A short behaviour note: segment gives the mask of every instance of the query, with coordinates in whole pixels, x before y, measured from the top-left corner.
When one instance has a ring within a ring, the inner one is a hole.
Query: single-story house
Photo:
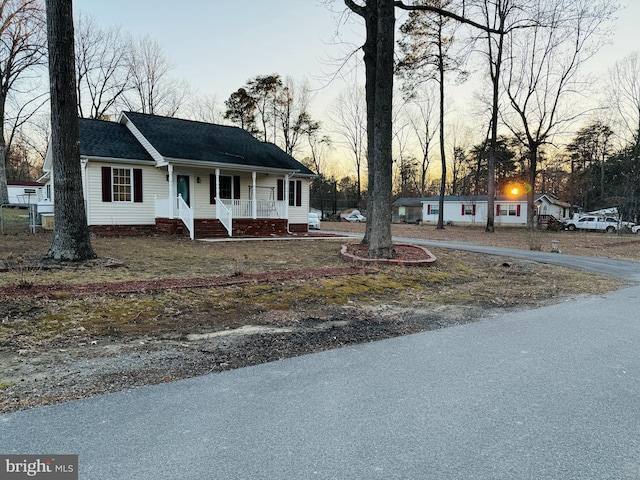
[[[488,199],[486,195],[470,195],[468,196],[444,196],[443,219],[446,224],[461,225],[486,225],[488,209]],[[393,203],[393,221],[413,223],[419,220],[426,224],[436,224],[438,220],[439,208],[439,195],[425,198],[402,198]],[[526,195],[497,195],[494,200],[494,225],[511,226],[527,226],[527,200]],[[538,194],[534,197],[537,208],[538,222],[550,223],[556,220],[561,223],[568,218],[570,205],[560,201],[554,196],[549,194]]]
[[[122,112],[117,122],[79,119],[81,169],[88,225],[94,231],[138,230],[185,234],[191,238],[276,235],[308,231],[309,183],[315,174],[274,144],[262,142],[240,128],[132,112]],[[51,181],[55,176],[49,151],[43,166]],[[55,188],[51,199],[55,203]]]
[[[542,194],[540,195],[536,195],[535,203],[538,214],[542,220],[547,216],[553,217],[561,222],[570,219],[571,215],[571,204],[560,200],[552,194]]]
[[[39,182],[25,181],[7,181],[7,187],[9,198],[9,203],[13,205],[23,205],[36,204],[45,198],[45,185]]]

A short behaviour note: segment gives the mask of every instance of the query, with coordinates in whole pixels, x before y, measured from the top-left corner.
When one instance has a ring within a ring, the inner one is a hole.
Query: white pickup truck
[[[618,220],[612,217],[605,217],[590,215],[589,215],[578,218],[565,221],[564,226],[567,230],[572,231],[578,230],[597,231],[612,233],[616,232],[619,224]]]

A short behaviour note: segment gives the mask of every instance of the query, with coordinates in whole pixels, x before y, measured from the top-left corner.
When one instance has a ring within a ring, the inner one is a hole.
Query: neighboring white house
[[[13,205],[23,205],[36,204],[45,198],[45,186],[43,183],[35,182],[13,181],[8,181],[7,186],[9,198],[9,203]]]
[[[283,234],[308,230],[309,183],[315,174],[275,145],[259,141],[240,128],[124,111],[117,122],[80,119],[80,148],[83,186],[88,225],[94,230],[144,230],[186,234],[193,238],[228,236]],[[49,151],[43,164],[50,181],[55,176]],[[52,195],[55,204],[55,190]]]
[[[553,217],[560,221],[568,220],[571,216],[571,204],[561,201],[556,197],[550,194],[544,194],[540,195],[536,195],[535,203],[537,208],[537,212],[539,216],[543,217],[548,215]]]
[[[446,224],[461,225],[486,225],[488,213],[488,200],[486,195],[472,196],[445,196],[443,204],[443,219]],[[494,200],[494,225],[499,226],[527,226],[527,196],[497,195]],[[543,215],[552,216],[560,223],[566,219],[569,213],[569,204],[560,201],[549,193],[535,196],[538,216],[541,220]],[[422,222],[426,224],[436,224],[439,216],[439,196],[418,199],[422,206]],[[393,203],[398,212],[397,217],[402,220],[402,212],[408,212],[416,203],[416,199],[400,199]]]

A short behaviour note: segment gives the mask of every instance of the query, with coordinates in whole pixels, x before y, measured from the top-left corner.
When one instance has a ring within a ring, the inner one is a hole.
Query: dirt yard
[[[621,288],[620,280],[523,261],[431,248],[438,261],[426,269],[379,265],[375,269],[352,265],[339,255],[341,244],[354,241],[336,238],[218,242],[196,242],[174,237],[93,237],[94,247],[100,258],[82,265],[51,266],[40,262],[51,241],[50,234],[16,233],[0,237],[0,260],[7,268],[0,275],[0,413],[231,369],[352,344],[456,325],[512,310],[537,307],[570,298]],[[565,232],[536,234],[514,229],[487,234],[481,229],[451,227],[440,232],[429,226],[393,225],[394,234],[548,250],[552,239],[559,238],[561,252],[640,260],[638,237]],[[363,231],[364,225],[323,223],[323,230]]]

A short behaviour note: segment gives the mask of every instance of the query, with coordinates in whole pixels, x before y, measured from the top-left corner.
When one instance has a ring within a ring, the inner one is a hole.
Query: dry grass
[[[339,267],[347,263],[338,255],[344,239],[201,242],[166,236],[113,238],[92,237],[93,247],[102,259],[92,265],[49,270],[27,269],[47,253],[52,234],[23,232],[0,237],[0,262],[8,258],[14,269],[0,274],[0,288],[13,286],[23,281],[42,284],[61,284],[54,294],[43,297],[30,296],[28,287],[23,294],[0,299],[0,412],[14,410],[263,362],[335,347],[468,322],[498,311],[540,306],[586,294],[597,294],[619,288],[625,283],[617,279],[547,265],[431,247],[438,261],[426,269],[382,265],[377,274],[290,279],[222,287],[174,288],[133,293],[71,294],[64,285],[135,280],[150,280]],[[526,231],[507,231],[489,235],[478,229],[450,228],[446,230],[403,225],[393,227],[396,236],[428,235],[432,238],[483,241],[528,249]],[[281,327],[288,332],[275,335],[243,334],[228,341],[193,340],[194,335],[233,331],[246,327]],[[586,243],[582,248],[594,254],[600,251],[631,256],[635,242],[620,247]],[[615,236],[566,234],[566,239],[618,240]],[[363,225],[325,224],[322,228],[339,227],[354,231]],[[123,263],[119,268],[106,268],[105,257]],[[84,366],[67,373],[75,361]],[[51,381],[38,381],[45,374]]]
[[[552,241],[557,240],[561,253],[588,256],[593,256],[640,261],[640,236],[631,233],[621,234],[612,234],[588,232],[550,231],[528,231],[524,228],[508,227],[503,228],[497,227],[494,233],[486,233],[483,226],[472,227],[462,226],[449,226],[442,230],[438,230],[432,225],[419,225],[393,224],[392,229],[393,236],[421,238],[467,242],[482,245],[549,251],[552,249]],[[325,222],[321,225],[324,230],[363,233],[365,228],[364,224],[340,222]]]
[[[77,283],[137,280],[151,280],[165,278],[181,278],[288,270],[311,269],[345,265],[339,255],[339,243],[335,240],[302,240],[298,241],[264,240],[233,242],[196,242],[180,237],[161,236],[153,237],[93,237],[92,241],[94,249],[101,259],[110,259],[123,264],[125,268],[70,268],[36,272],[36,283]],[[39,233],[35,235],[21,234],[0,236],[0,261],[6,260],[9,255],[23,258],[27,265],[35,265],[46,254],[51,242],[51,233]],[[15,269],[14,271],[0,275],[0,285],[15,284],[23,274]]]
[[[294,311],[296,317],[315,314],[330,307],[393,304],[405,308],[424,308],[434,304],[471,306],[477,308],[511,307],[547,304],[561,297],[597,293],[619,288],[620,280],[551,266],[522,261],[505,263],[506,259],[444,249],[432,248],[438,263],[426,268],[382,267],[377,275],[369,275],[284,281],[226,288],[195,288],[136,294],[86,295],[78,298],[61,290],[47,300],[30,298],[26,288],[22,297],[0,301],[0,306],[7,316],[0,340],[10,343],[18,337],[21,345],[62,337],[70,330],[80,329],[90,335],[130,336],[235,327],[248,323],[270,322],[268,311]],[[101,258],[110,258],[122,263],[120,268],[106,268],[102,262],[92,267],[74,267],[50,270],[26,270],[22,267],[0,274],[0,287],[16,285],[26,280],[39,284],[76,284],[181,278],[337,267],[344,267],[347,262],[338,254],[344,239],[292,240],[266,240],[227,242],[197,242],[177,237],[160,236],[156,237],[93,237],[94,248]],[[52,239],[50,233],[5,235],[1,239],[0,258],[25,258],[24,265],[35,262],[45,254]],[[526,239],[526,232],[511,231],[483,237],[480,231],[450,228],[444,232],[479,236],[493,240]],[[397,234],[434,233],[430,227],[393,226]],[[363,226],[334,224],[353,231]],[[583,235],[578,234],[567,238],[579,239]]]

